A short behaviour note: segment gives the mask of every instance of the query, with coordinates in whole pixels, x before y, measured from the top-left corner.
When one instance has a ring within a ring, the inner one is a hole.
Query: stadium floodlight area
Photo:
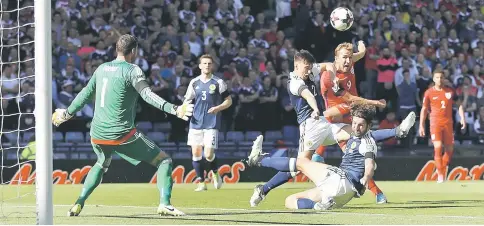
[[[7,1],[1,0],[0,5],[0,86],[2,90],[0,97],[0,135],[2,139],[0,146],[1,162],[0,183],[0,224],[16,222],[10,218],[33,217],[34,207],[38,225],[53,225],[52,175],[53,167],[52,126],[51,122],[52,106],[52,50],[51,27],[51,0],[45,0],[25,1],[27,0]],[[12,177],[4,172],[20,170],[24,164],[35,165],[35,172],[23,179],[21,174],[17,177]],[[23,151],[27,149],[34,150],[31,155]],[[30,89],[26,88],[24,84],[30,85]],[[35,184],[35,189],[30,185],[25,184]],[[35,207],[32,203],[35,198]]]

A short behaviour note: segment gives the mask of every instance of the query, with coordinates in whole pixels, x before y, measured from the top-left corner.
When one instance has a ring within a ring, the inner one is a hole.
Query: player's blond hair
[[[337,46],[334,53],[335,55],[336,56],[337,56],[340,50],[345,49],[349,51],[351,54],[353,51],[353,44],[346,42],[344,43],[342,43]]]

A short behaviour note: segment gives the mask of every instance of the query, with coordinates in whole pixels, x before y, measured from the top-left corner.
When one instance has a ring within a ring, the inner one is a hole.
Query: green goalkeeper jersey
[[[91,130],[90,135],[93,140],[115,141],[121,139],[131,132],[135,127],[135,120],[137,103],[140,95],[149,103],[158,108],[173,114],[173,110],[166,109],[173,109],[173,106],[156,95],[145,85],[142,91],[135,88],[138,83],[146,80],[144,73],[137,65],[131,64],[123,60],[115,60],[100,65],[96,70],[86,87],[77,95],[67,110],[71,115],[80,110],[92,97],[95,93],[95,108],[94,117],[91,124]]]

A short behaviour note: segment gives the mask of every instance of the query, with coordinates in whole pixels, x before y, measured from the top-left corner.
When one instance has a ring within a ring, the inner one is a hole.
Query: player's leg
[[[192,165],[196,173],[197,179],[197,187],[194,191],[202,191],[207,190],[207,188],[205,182],[205,177],[203,163],[203,159],[202,155],[203,149],[204,137],[203,130],[193,129],[189,129],[187,143],[191,147],[192,151]]]
[[[83,182],[83,187],[81,193],[76,201],[74,205],[68,212],[68,216],[78,216],[82,210],[84,206],[85,202],[95,189],[101,182],[104,174],[108,169],[110,165],[112,157],[112,153],[113,147],[105,145],[92,144],[93,149],[97,156],[97,161],[89,171],[84,183]]]
[[[350,201],[355,196],[355,192],[353,189],[353,185],[344,177],[335,172],[341,172],[341,170],[334,166],[330,166],[325,170],[321,171],[319,175],[327,175],[314,183],[318,186],[315,188],[291,195],[286,198],[285,204],[286,208],[293,209],[307,209],[326,210],[336,208],[340,208]]]
[[[323,144],[324,145],[330,145],[336,143],[338,143],[342,151],[345,151],[346,141],[350,138],[351,130],[352,132],[351,125],[341,123],[331,124],[332,128],[332,133],[328,134]],[[368,181],[368,189],[374,194],[376,198],[376,202],[380,204],[385,203],[387,203],[387,199],[379,187],[378,187],[373,179],[372,179]],[[391,133],[389,134],[385,134],[388,135],[392,135]]]
[[[342,179],[346,179],[340,176],[345,174],[339,169],[323,163],[314,162],[306,158],[271,157],[263,157],[264,155],[261,150],[253,149],[247,161],[249,166],[260,166],[272,168],[284,172],[297,172],[299,171],[305,175],[319,187],[321,194],[321,200],[318,202],[309,199],[302,201],[305,202],[301,206],[308,208],[312,206],[317,209],[331,209],[336,203],[335,198],[342,196],[346,201],[339,200],[340,204],[344,205],[353,197],[354,193],[347,181],[345,182],[345,186],[341,187],[341,183]],[[332,167],[340,173],[331,173],[328,169]],[[348,198],[348,194],[351,193],[349,200]],[[314,207],[317,203],[318,207]],[[294,204],[290,206],[294,207]]]
[[[346,104],[339,104],[328,108],[328,109],[324,111],[324,115],[328,122],[333,123],[340,123],[351,124],[351,119],[349,116],[350,110],[350,106]],[[324,159],[323,156],[326,149],[324,145],[320,145],[316,150],[315,155],[314,153],[312,157],[313,161],[320,162],[324,163]],[[341,150],[344,150],[344,145],[347,143],[346,142],[340,143],[339,144]],[[348,128],[351,130],[351,127]]]
[[[210,129],[208,130],[203,130],[204,144],[204,153],[205,159],[207,162],[207,167],[206,171],[208,172],[212,171],[212,179],[214,186],[216,189],[220,189],[222,185],[222,179],[220,175],[218,173],[218,168],[217,159],[215,153],[215,151],[218,147],[218,130],[214,129]]]
[[[287,197],[285,201],[285,207],[289,209],[313,209],[315,204],[321,200],[321,193],[319,188],[316,187],[305,191],[293,194]]]
[[[372,135],[375,141],[382,141],[394,137],[399,137],[397,138],[405,137],[413,126],[415,122],[416,116],[414,112],[410,112],[400,125],[393,129],[387,129],[372,131]],[[341,145],[350,138],[352,130],[350,125],[342,123],[335,123],[331,124],[332,131],[331,129],[332,133],[327,136],[325,141],[323,142],[323,146],[331,145],[336,143],[340,144],[340,147],[345,148]]]
[[[431,138],[434,148],[434,159],[437,170],[438,177],[437,182],[441,184],[444,180],[444,168],[442,158],[442,154],[443,148],[442,143],[443,133],[443,129],[441,126],[431,125],[430,129],[431,134]]]
[[[137,166],[142,160],[157,168],[157,186],[160,196],[160,203],[157,210],[157,214],[164,214],[178,216],[185,215],[185,214],[171,205],[171,195],[173,186],[172,173],[173,164],[170,156],[159,148],[154,142],[142,133],[138,132],[127,141],[116,148],[116,153],[121,157],[132,164]]]
[[[443,133],[443,138],[442,142],[444,147],[444,152],[442,160],[443,173],[444,177],[445,178],[448,167],[454,152],[454,137],[452,124],[448,124],[450,125],[445,126]]]
[[[311,159],[314,153],[314,150],[320,145],[325,130],[329,129],[329,125],[326,121],[320,120],[315,120],[310,118],[303,122],[300,126],[300,136],[298,158],[302,158]],[[257,185],[254,189],[253,195],[251,196],[250,203],[251,207],[254,207],[258,205],[272,189],[274,189],[287,182],[297,174],[297,172],[279,172],[268,181],[268,182],[263,185]],[[263,136],[259,136],[254,142],[252,149],[257,149],[262,150]]]

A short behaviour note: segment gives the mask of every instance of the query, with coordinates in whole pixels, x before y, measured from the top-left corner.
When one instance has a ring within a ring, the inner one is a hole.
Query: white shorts
[[[326,202],[329,199],[334,199],[335,205],[331,208],[341,208],[353,198],[356,194],[356,189],[346,176],[343,170],[337,167],[330,166],[325,173],[327,173],[324,179],[315,183],[321,192],[321,196],[322,202]]]
[[[218,147],[218,130],[216,129],[189,129],[187,143],[190,146],[203,146],[206,148],[210,148],[217,149]]]
[[[321,145],[325,146],[332,145],[337,143],[335,136],[340,129],[347,124],[341,123],[330,124],[324,117],[321,117],[317,120],[310,118],[306,119],[299,127],[300,133],[299,152],[308,151],[313,151],[317,149]]]

